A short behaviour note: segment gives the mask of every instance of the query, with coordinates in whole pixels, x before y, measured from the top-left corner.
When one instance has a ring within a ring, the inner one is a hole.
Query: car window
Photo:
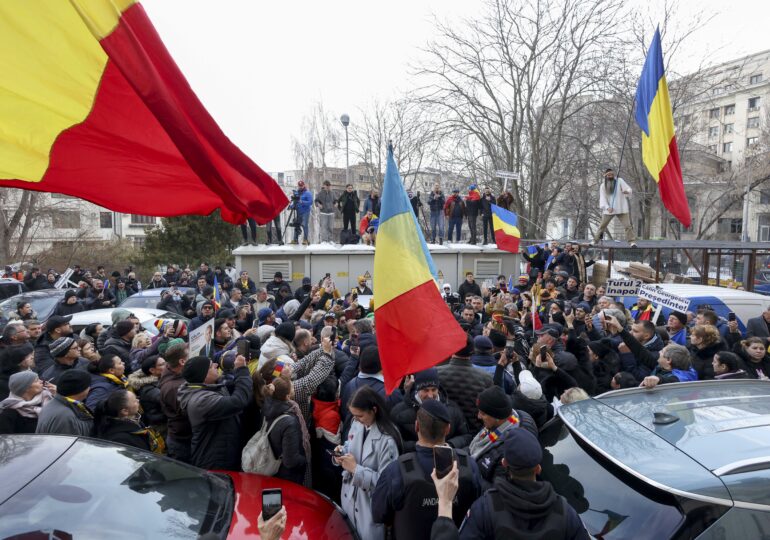
[[[42,321],[48,319],[55,309],[57,303],[63,299],[63,296],[47,296],[34,298],[30,302],[38,318]]]
[[[0,299],[6,299],[19,294],[23,292],[21,283],[4,283],[0,285]]]
[[[559,419],[540,435],[544,445],[541,479],[549,481],[557,492],[564,497],[579,514],[589,533],[604,539],[625,538],[669,538],[684,521],[684,517],[672,497],[651,488],[646,488],[620,471],[611,470],[581,447]]]
[[[156,296],[135,296],[126,298],[120,305],[120,307],[127,308],[140,308],[155,309],[157,305],[160,300],[160,298]]]
[[[0,519],[4,538],[39,531],[61,531],[57,537],[83,539],[123,538],[127,539],[164,538],[196,538],[201,534],[212,532],[218,535],[229,530],[233,505],[233,487],[228,478],[207,473],[181,463],[127,447],[118,447],[97,441],[89,441],[81,439],[49,468],[0,507]],[[98,472],[94,468],[95,463],[99,463]]]

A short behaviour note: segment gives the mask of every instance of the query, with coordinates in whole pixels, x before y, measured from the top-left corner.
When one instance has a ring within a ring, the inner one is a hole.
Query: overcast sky
[[[389,99],[410,86],[409,65],[420,59],[420,49],[433,35],[433,15],[449,21],[477,14],[483,3],[478,0],[391,0],[387,2],[352,0],[268,2],[249,0],[145,0],[141,1],[165,43],[191,85],[226,134],[260,166],[270,172],[295,168],[290,137],[300,135],[302,119],[319,99],[329,111],[351,114],[351,129],[356,120],[356,111],[377,99]],[[770,48],[770,32],[766,31],[770,15],[770,3],[765,0],[682,0],[679,13],[684,22],[702,11],[716,15],[709,24],[692,37],[676,68],[685,72],[705,50],[715,63]]]

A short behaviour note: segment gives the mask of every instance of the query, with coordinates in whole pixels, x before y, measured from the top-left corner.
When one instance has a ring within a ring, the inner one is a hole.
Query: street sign
[[[520,176],[519,173],[511,171],[497,170],[494,175],[498,178],[510,180],[518,181]]]

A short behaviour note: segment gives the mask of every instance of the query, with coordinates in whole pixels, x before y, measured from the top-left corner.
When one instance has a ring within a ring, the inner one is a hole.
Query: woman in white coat
[[[348,437],[344,445],[336,448],[335,452],[342,455],[333,458],[334,462],[342,466],[343,470],[341,497],[342,507],[356,528],[362,540],[380,540],[385,538],[384,525],[374,523],[372,519],[371,496],[375,488],[380,474],[390,462],[396,460],[402,448],[401,438],[397,429],[390,420],[383,398],[370,387],[364,386],[356,392],[349,402],[348,407],[353,418]]]

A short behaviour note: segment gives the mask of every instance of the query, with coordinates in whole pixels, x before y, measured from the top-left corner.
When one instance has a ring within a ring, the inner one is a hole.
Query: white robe
[[[629,213],[629,200],[632,195],[632,190],[622,178],[617,178],[614,194],[607,194],[605,187],[605,182],[603,179],[600,184],[600,208],[603,214],[609,214],[616,215]],[[608,211],[610,207],[614,208],[612,212]]]

